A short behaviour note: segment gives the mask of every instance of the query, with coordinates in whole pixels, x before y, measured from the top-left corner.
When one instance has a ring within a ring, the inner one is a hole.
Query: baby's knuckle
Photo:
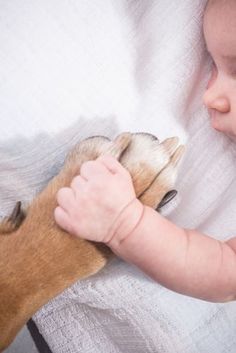
[[[88,172],[94,164],[94,161],[90,160],[91,161],[87,161],[83,162],[80,168],[80,174]]]
[[[59,189],[56,195],[56,198],[59,203],[64,201],[65,197],[66,196],[68,191],[67,188],[63,188]]]
[[[76,176],[72,179],[71,184],[70,184],[72,188],[74,188],[78,187],[79,181],[80,183],[80,178],[82,178],[78,175]]]
[[[121,172],[123,176],[127,178],[130,177],[130,174],[128,170],[122,166]]]
[[[102,178],[98,176],[92,179],[94,180],[91,180],[91,184],[90,182],[91,188],[93,190],[99,190],[103,189],[105,184],[106,184],[106,181]]]

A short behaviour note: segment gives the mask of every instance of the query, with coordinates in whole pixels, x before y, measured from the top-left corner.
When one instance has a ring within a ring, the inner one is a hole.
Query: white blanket
[[[65,155],[70,147],[84,137],[95,134],[113,136],[122,131],[148,131],[162,138],[178,134],[187,145],[187,151],[181,167],[176,187],[180,194],[165,210],[168,217],[181,226],[199,229],[219,239],[225,239],[236,234],[235,210],[236,206],[236,146],[229,140],[211,129],[201,98],[208,77],[210,61],[204,50],[201,23],[205,0],[187,0],[183,1],[165,0],[26,0],[22,1],[8,0],[0,4],[0,115],[1,129],[0,152],[0,215],[4,216],[10,211],[16,199],[21,199],[27,203],[61,167]],[[49,303],[34,316],[37,325],[54,353],[213,353],[236,353],[236,303],[213,304],[186,297],[172,292],[158,285],[141,273],[137,268],[116,259],[102,271],[91,278],[79,282]]]

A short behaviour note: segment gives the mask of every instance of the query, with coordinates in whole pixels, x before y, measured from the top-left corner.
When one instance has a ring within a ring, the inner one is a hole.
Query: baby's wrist
[[[121,213],[114,226],[113,229],[111,238],[107,244],[115,253],[117,248],[119,248],[122,242],[130,236],[138,226],[143,216],[144,210],[144,205],[136,198],[128,205],[125,208]]]

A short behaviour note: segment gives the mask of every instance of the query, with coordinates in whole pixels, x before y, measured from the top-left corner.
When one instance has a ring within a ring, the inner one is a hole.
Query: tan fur
[[[173,178],[167,179],[169,169],[175,171],[175,166],[182,154],[182,147],[177,148],[178,142],[175,138],[168,139],[162,145],[153,136],[146,134],[131,134],[127,133],[120,135],[114,142],[102,137],[95,137],[85,140],[78,144],[68,156],[63,169],[31,204],[25,217],[18,204],[10,217],[0,224],[0,351],[6,348],[14,338],[18,331],[40,307],[79,279],[90,276],[103,268],[112,254],[108,248],[101,244],[89,242],[69,235],[57,226],[54,221],[53,212],[56,205],[56,200],[55,196],[59,188],[69,185],[73,177],[79,173],[80,167],[84,161],[96,158],[100,155],[107,152],[118,158],[121,162],[130,172],[132,176],[137,196],[147,205],[156,208],[163,197],[173,186]],[[163,172],[166,177],[162,177]]]

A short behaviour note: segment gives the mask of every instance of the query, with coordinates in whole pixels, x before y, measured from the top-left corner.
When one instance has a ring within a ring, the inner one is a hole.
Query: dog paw
[[[15,231],[21,224],[25,218],[25,214],[21,207],[21,203],[22,202],[18,201],[15,206],[10,216],[3,219],[1,223],[0,224],[0,235],[3,234],[9,234]]]
[[[121,156],[120,161],[124,167],[128,169],[132,177],[137,197],[145,204],[154,208],[162,207],[166,203],[175,196],[174,184],[177,176],[177,167],[184,151],[184,146],[179,145],[179,139],[176,137],[169,138],[160,143],[156,137],[150,134],[142,133],[132,134],[132,140]]]
[[[104,154],[109,154],[118,159],[119,160],[121,156],[124,152],[131,142],[133,137],[131,133],[122,133],[113,141],[106,137],[102,136],[96,136],[90,137],[82,141],[75,146],[69,153],[66,159],[65,164],[65,168],[66,170],[77,167],[76,168],[73,173],[78,175],[80,167],[82,163],[89,160],[93,160]]]
[[[173,190],[177,175],[177,168],[180,161],[183,155],[184,151],[184,146],[180,145],[170,154],[168,163],[164,166],[162,170],[157,175],[155,179],[148,189],[144,192],[140,199],[143,203],[148,205],[158,210],[162,207],[168,202],[175,196],[177,192]]]
[[[61,187],[69,184],[74,176],[78,174],[82,163],[89,160],[93,160],[104,154],[109,154],[118,159],[121,163],[131,174],[137,197],[145,204],[154,208],[160,207],[174,197],[174,184],[177,172],[177,165],[183,153],[184,147],[179,145],[179,141],[177,137],[169,138],[160,143],[158,139],[153,135],[146,133],[122,133],[116,137],[113,141],[103,136],[96,136],[85,139],[76,145],[68,155],[62,173],[63,177],[53,189],[54,191]]]

